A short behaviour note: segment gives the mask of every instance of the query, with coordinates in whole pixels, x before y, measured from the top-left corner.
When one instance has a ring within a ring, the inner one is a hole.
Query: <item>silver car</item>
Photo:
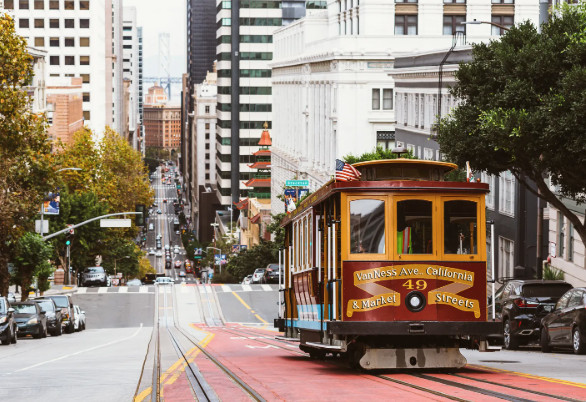
[[[86,322],[85,311],[81,310],[79,306],[78,305],[74,305],[75,316],[74,321],[74,330],[76,331],[80,331],[85,330],[86,326]]]
[[[82,275],[81,282],[81,286],[85,286],[85,287],[94,285],[101,286],[109,286],[108,282],[108,278],[106,273],[103,267],[97,266],[99,267],[87,267],[84,271]]]

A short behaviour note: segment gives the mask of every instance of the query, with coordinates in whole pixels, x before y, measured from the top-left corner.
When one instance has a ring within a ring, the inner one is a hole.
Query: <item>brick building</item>
[[[150,105],[144,104],[144,119],[145,139],[146,147],[153,147],[171,149],[178,149],[180,146],[181,124],[181,108],[178,106],[156,105]]]
[[[72,142],[72,137],[74,133],[82,128],[84,124],[83,111],[83,100],[82,77],[77,77],[67,78],[63,78],[53,80],[51,85],[46,86],[47,98],[47,116],[51,125],[48,129],[48,133],[52,141],[60,141],[69,146]]]

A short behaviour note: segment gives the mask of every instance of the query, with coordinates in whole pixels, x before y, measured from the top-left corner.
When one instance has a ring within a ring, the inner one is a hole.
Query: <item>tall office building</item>
[[[120,42],[116,43],[116,31],[118,24],[118,10],[121,0],[67,0],[63,1],[43,0],[4,0],[3,9],[13,16],[18,34],[26,38],[31,47],[47,50],[47,86],[58,86],[62,78],[78,77],[82,78],[83,115],[85,124],[95,132],[99,140],[106,126],[115,126],[114,110],[122,111],[122,75],[115,72],[121,69],[120,57],[116,57],[116,49],[122,46]]]
[[[138,149],[138,142],[137,131],[139,123],[139,44],[138,30],[136,23],[136,7],[124,7],[123,16],[123,75],[124,79],[130,80],[129,89],[128,126],[128,131],[125,135],[127,139],[134,149]]]
[[[141,134],[142,135],[143,131],[142,127],[143,119],[143,103],[144,105],[143,96],[143,40],[142,27],[137,27],[138,45],[138,100],[138,122]]]
[[[123,10],[122,0],[111,0],[112,18],[111,22],[112,32],[112,53],[113,57],[112,66],[113,95],[114,97],[112,104],[112,128],[122,135],[126,122],[123,121],[124,107],[124,86],[123,63]]]
[[[216,57],[216,26],[215,22],[216,10],[216,0],[187,0],[187,70],[192,86],[203,82],[208,71],[212,71],[214,61]]]

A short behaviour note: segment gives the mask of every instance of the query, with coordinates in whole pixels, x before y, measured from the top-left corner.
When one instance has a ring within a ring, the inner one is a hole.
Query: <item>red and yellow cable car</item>
[[[275,324],[289,338],[298,338],[301,349],[317,357],[330,353],[347,355],[352,366],[368,369],[391,368],[459,368],[467,363],[458,348],[473,347],[487,350],[486,336],[499,332],[498,324],[487,320],[487,286],[485,196],[489,189],[485,183],[445,181],[445,175],[458,166],[449,163],[398,158],[357,163],[353,165],[361,174],[360,180],[340,182],[332,180],[307,198],[282,222],[285,232],[284,310]]]

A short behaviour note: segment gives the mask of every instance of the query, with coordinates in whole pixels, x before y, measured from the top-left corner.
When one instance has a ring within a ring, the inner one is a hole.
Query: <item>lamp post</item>
[[[115,273],[115,278],[117,275],[117,261],[124,259],[128,259],[132,257],[128,256],[121,257],[117,259],[114,260],[115,266],[114,265]]]
[[[500,28],[500,29],[505,31],[509,31],[510,29],[500,24],[492,22],[493,21],[479,21],[475,19],[471,20],[473,21],[465,21],[460,23],[463,25],[473,25],[486,24]]]

